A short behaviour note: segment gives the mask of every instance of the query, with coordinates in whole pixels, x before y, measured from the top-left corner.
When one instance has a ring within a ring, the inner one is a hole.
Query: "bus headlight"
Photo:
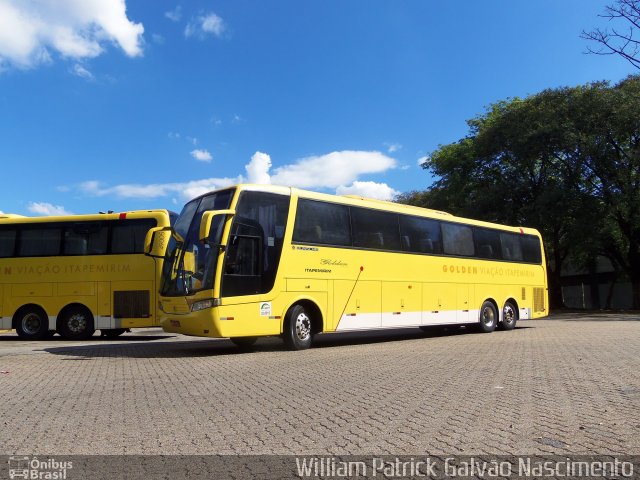
[[[194,312],[214,307],[214,299],[210,298],[211,299],[207,299],[194,302],[191,306],[191,311]]]

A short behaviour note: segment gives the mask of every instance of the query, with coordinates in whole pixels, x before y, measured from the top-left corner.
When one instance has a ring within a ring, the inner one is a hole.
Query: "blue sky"
[[[432,180],[417,162],[440,144],[456,141],[467,133],[466,121],[496,100],[535,93],[545,88],[604,80],[619,81],[634,70],[619,58],[585,55],[586,43],[579,38],[580,30],[598,25],[607,0],[468,1],[254,1],[242,0],[214,1],[57,0],[54,10],[49,0],[0,0],[0,211],[30,215],[158,208],[178,210],[191,196],[241,180],[286,184],[335,193],[360,193],[385,199],[405,190],[425,189]]]

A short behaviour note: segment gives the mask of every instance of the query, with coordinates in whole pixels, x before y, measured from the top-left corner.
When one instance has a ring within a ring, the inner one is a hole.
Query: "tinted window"
[[[433,253],[435,254],[442,253],[442,246],[440,225],[439,221],[422,218],[406,216],[400,216],[400,231],[402,247],[404,251],[423,253]]]
[[[474,236],[475,240],[477,257],[487,259],[502,259],[500,237],[499,231],[481,228],[474,228]]]
[[[349,211],[347,206],[303,199],[298,201],[293,237],[293,242],[300,242],[333,245],[351,246]]]
[[[541,263],[542,259],[540,242],[538,238],[534,236],[528,235],[521,235],[520,238],[521,238],[523,258],[525,262],[536,263]]]
[[[111,253],[118,254],[142,253],[144,249],[144,239],[149,229],[156,226],[156,221],[151,219],[145,219],[143,220],[124,220],[113,223],[111,237]]]
[[[18,256],[50,256],[59,255],[62,229],[57,226],[48,226],[40,228],[25,228],[21,229],[18,245]]]
[[[521,245],[520,240],[521,235],[510,233],[500,233],[500,239],[502,250],[504,260],[523,262],[523,257]]]
[[[0,231],[0,257],[10,257],[14,255],[15,247],[16,229],[4,229]]]
[[[264,293],[268,292],[273,288],[283,244],[283,241],[290,201],[289,196],[260,192],[243,192],[238,202],[226,250],[222,288],[222,296],[231,296]]]
[[[452,255],[467,256],[474,256],[474,242],[471,228],[466,226],[447,223],[442,224],[443,239],[444,253]]]
[[[63,245],[63,255],[95,255],[107,253],[108,235],[108,227],[100,222],[85,222],[70,225],[65,229]]]
[[[351,207],[351,221],[353,240],[353,246],[359,247],[388,250],[400,250],[399,220],[398,219],[398,214],[374,210]]]

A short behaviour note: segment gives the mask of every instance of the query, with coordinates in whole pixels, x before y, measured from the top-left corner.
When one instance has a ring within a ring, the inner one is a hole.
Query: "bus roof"
[[[338,195],[316,192],[297,188],[274,185],[256,184],[248,184],[244,183],[225,187],[214,191],[225,190],[229,188],[237,188],[243,190],[264,191],[291,195],[296,194],[300,197],[350,205],[396,212],[411,215],[422,216],[449,222],[459,223],[483,227],[500,229],[517,233],[529,234],[541,237],[540,233],[535,229],[527,227],[511,226],[456,216],[446,212],[388,201],[368,198],[356,195]]]
[[[168,219],[170,215],[175,213],[164,209],[153,209],[151,210],[138,210],[123,212],[70,215],[48,216],[28,217],[19,215],[7,214],[0,215],[0,224],[25,223],[39,223],[62,222],[88,221],[105,220],[112,220],[132,218],[132,219],[165,217]]]

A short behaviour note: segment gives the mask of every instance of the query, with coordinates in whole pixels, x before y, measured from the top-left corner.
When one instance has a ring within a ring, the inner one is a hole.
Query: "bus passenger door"
[[[382,326],[381,303],[381,281],[361,281],[357,282],[349,280],[334,280],[334,316],[337,320],[337,324],[336,331],[349,330],[363,330],[375,328],[379,328]]]

